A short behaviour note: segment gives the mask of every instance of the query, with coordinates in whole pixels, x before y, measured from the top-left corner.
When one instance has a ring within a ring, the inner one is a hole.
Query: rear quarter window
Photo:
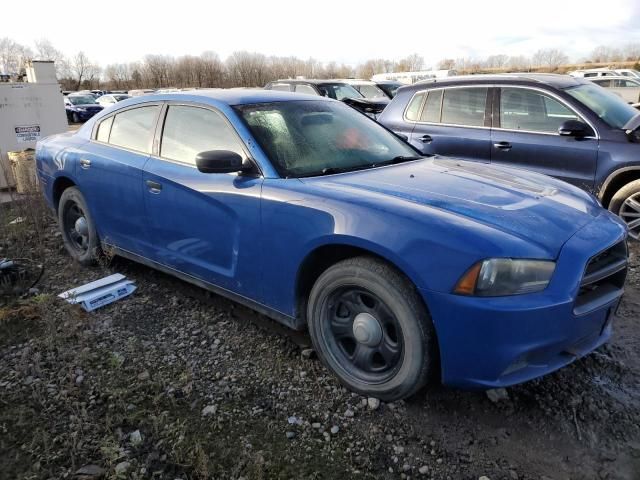
[[[426,94],[424,91],[413,96],[405,112],[405,116],[407,120],[412,121],[417,121],[419,117],[420,113],[420,109],[424,98]]]
[[[95,139],[100,142],[108,143],[111,129],[114,117],[110,116],[99,123]]]

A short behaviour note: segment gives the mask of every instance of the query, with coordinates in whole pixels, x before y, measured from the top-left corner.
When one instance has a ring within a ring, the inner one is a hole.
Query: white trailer
[[[444,78],[457,75],[456,70],[425,70],[423,71],[399,72],[376,74],[371,77],[371,80],[375,82],[380,81],[398,81],[407,84],[412,84],[424,80],[440,78]]]
[[[67,131],[68,127],[63,98],[60,87],[56,80],[54,63],[47,61],[31,61],[27,67],[27,82],[0,82],[0,189],[5,189],[14,186],[14,179],[10,173],[7,152],[35,148],[36,142],[40,139],[53,134]]]

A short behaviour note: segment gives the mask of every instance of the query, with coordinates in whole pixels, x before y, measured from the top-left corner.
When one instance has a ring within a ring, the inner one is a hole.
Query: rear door
[[[144,169],[142,181],[147,217],[147,227],[153,250],[151,258],[157,262],[230,291],[256,299],[259,294],[260,196],[263,178],[259,175],[231,173],[225,174],[202,173],[196,168],[195,157],[200,151],[225,150],[236,152],[244,158],[249,157],[243,143],[225,116],[214,108],[188,104],[169,103],[163,111],[164,122],[159,143]]]
[[[561,179],[585,189],[593,187],[598,155],[598,142],[595,131],[583,138],[566,137],[558,135],[558,128],[567,120],[578,120],[589,124],[562,99],[548,92],[530,87],[511,86],[500,88],[495,100],[494,125],[491,134],[492,151],[491,156],[491,164],[505,165],[532,170]]]
[[[416,93],[405,111],[405,121],[416,123],[410,136],[410,143],[425,154],[440,154],[474,161],[489,162],[491,157],[490,140],[490,128],[491,124],[490,103],[486,101],[491,91],[488,86],[467,86],[430,89]]]
[[[78,160],[77,178],[82,191],[95,218],[99,235],[102,241],[141,255],[146,254],[147,240],[144,225],[144,211],[142,181],[142,170],[151,152],[153,135],[161,108],[161,104],[143,104],[122,110],[101,120],[94,129],[92,140]]]

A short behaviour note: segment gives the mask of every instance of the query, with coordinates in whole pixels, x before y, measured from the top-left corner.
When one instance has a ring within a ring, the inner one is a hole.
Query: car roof
[[[348,84],[348,81],[343,80],[339,79],[279,79],[268,83],[277,83],[281,82],[292,83],[308,83],[317,85],[324,84]]]
[[[376,83],[372,81],[368,80],[360,79],[336,79],[335,82],[345,83],[353,85],[375,85]]]
[[[559,88],[563,88],[580,85],[589,81],[581,78],[558,74],[530,73],[509,73],[507,74],[483,74],[475,75],[455,76],[438,79],[430,79],[415,83],[406,87],[402,87],[403,90],[416,90],[433,85],[443,86],[454,85],[468,85],[489,83],[506,84],[547,85]]]
[[[127,101],[131,105],[142,102],[157,101],[187,101],[207,103],[219,102],[230,106],[239,105],[278,102],[301,100],[312,100],[333,101],[322,97],[314,96],[305,94],[259,89],[203,89],[199,90],[180,92],[175,92],[163,94],[152,94],[133,97]]]
[[[639,78],[635,77],[628,76],[622,75],[607,75],[609,76],[589,77],[585,78],[589,81],[603,81],[619,79],[630,80],[636,80],[636,81],[640,80]]]

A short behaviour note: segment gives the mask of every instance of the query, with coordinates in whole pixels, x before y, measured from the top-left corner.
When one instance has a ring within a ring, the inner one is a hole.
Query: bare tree
[[[539,50],[532,56],[532,63],[537,66],[547,68],[551,71],[555,71],[560,66],[568,62],[568,55],[557,49],[549,48]]]
[[[202,66],[205,86],[210,87],[221,87],[224,85],[226,72],[223,64],[216,53],[211,51],[205,51],[201,55]]]
[[[510,70],[521,71],[529,71],[531,68],[531,59],[522,55],[517,56],[512,56],[508,58],[507,66]]]
[[[454,59],[443,59],[439,61],[438,65],[438,69],[443,70],[449,70],[454,69],[454,68],[456,64],[456,60]]]
[[[486,59],[484,63],[487,68],[503,69],[507,66],[509,59],[508,55],[502,54],[495,55],[491,55]]]
[[[418,71],[423,69],[424,65],[424,58],[416,53],[415,53],[398,61],[397,66],[397,71]]]
[[[70,60],[69,64],[71,73],[75,81],[76,85],[76,90],[79,90],[81,88],[82,82],[85,78],[90,62],[88,58],[84,52],[80,51]]]
[[[229,77],[232,83],[237,86],[249,87],[264,86],[271,79],[268,73],[267,67],[268,63],[266,58],[263,54],[242,51],[238,52],[234,52],[226,61]]]
[[[624,54],[624,58],[628,61],[636,61],[640,60],[640,42],[638,43],[633,43],[626,45],[623,49]]]
[[[611,62],[620,61],[624,58],[620,50],[606,46],[602,45],[595,48],[591,53],[588,58],[590,61],[598,63]]]
[[[23,74],[23,72],[26,62],[33,57],[33,52],[29,47],[15,42],[12,39],[5,37],[0,39],[0,72],[11,74]]]

